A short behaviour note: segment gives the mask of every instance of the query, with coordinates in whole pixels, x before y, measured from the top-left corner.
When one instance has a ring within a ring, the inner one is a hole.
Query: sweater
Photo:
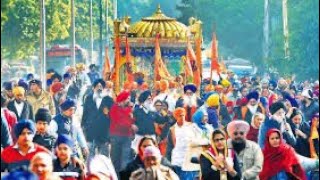
[[[133,135],[132,129],[131,128],[134,123],[134,120],[132,116],[132,109],[128,107],[122,107],[117,104],[115,104],[111,107],[110,111],[109,116],[110,114],[110,136],[130,137]]]
[[[45,152],[50,153],[45,147],[35,144],[34,145],[29,151],[26,155],[22,155],[19,151],[18,146],[16,145],[5,148],[1,154],[1,172],[5,171],[3,170],[7,170],[11,171],[17,168],[25,166],[28,167],[32,158],[38,153],[41,152]]]

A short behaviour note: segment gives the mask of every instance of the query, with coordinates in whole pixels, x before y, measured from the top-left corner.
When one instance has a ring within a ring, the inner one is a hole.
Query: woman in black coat
[[[212,139],[211,147],[206,151],[201,154],[200,158],[201,176],[200,180],[218,180],[222,179],[235,180],[241,180],[241,174],[239,164],[237,160],[235,152],[231,149],[227,149],[227,141],[226,136],[224,132],[218,129],[213,132]]]
[[[309,140],[311,129],[309,124],[303,120],[303,116],[302,112],[298,109],[294,108],[288,122],[289,122],[290,125],[296,137],[297,142],[294,148],[298,154],[299,154],[306,157],[311,157],[310,153]]]

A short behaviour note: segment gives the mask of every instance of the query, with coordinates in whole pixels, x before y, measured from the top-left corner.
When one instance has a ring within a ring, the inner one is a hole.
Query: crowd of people
[[[52,70],[47,71],[47,82],[42,82],[31,73],[20,79],[2,83],[1,102],[1,172],[5,173],[2,179],[15,179],[22,176],[28,179],[39,179],[43,180],[64,179],[159,180],[220,180],[259,180],[282,180],[291,179],[302,180],[319,178],[319,81],[298,83],[292,79],[260,77],[238,77],[231,71],[225,72],[224,78],[204,84],[202,88],[186,82],[182,76],[178,76],[173,80],[162,80],[150,83],[141,78],[131,82],[126,81],[119,92],[115,92],[113,81],[100,76],[94,63],[87,68],[84,64],[77,64],[76,67],[67,67],[63,76]],[[42,83],[46,83],[47,88],[43,89]]]

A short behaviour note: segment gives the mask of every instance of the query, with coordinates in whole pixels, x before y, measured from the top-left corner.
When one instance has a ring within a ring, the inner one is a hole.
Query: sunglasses
[[[240,135],[242,136],[246,133],[243,132],[234,132],[234,133],[235,136]]]
[[[214,142],[224,141],[225,139],[226,138],[222,138],[218,139],[214,139]]]

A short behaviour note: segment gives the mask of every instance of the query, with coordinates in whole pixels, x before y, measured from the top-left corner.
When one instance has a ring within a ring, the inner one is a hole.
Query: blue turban
[[[76,103],[73,99],[67,98],[60,106],[61,110],[64,111],[65,111],[71,108],[72,107],[76,107]]]
[[[147,91],[142,92],[139,97],[138,99],[139,103],[144,103],[147,99],[150,95],[151,97],[151,92],[149,90],[145,90]]]
[[[188,84],[184,86],[184,93],[187,93],[185,92],[189,90],[192,91],[194,94],[197,90],[197,87],[193,84]]]
[[[3,85],[5,90],[9,91],[13,89],[13,83],[11,82],[4,82]]]
[[[36,129],[35,126],[34,122],[30,120],[22,120],[20,121],[16,124],[14,128],[14,132],[16,137],[19,137],[24,129],[26,128],[28,129],[34,134]]]
[[[104,89],[106,86],[106,84],[104,80],[102,79],[96,79],[93,83],[93,88],[94,88],[99,84],[101,84]]]
[[[272,85],[275,89],[277,86],[277,82],[273,80],[270,80],[269,83],[269,85]]]
[[[74,142],[73,140],[69,135],[65,134],[60,134],[57,139],[56,143],[56,147],[60,145],[61,144],[65,144],[71,148],[72,150],[74,146]]]
[[[137,84],[141,86],[144,82],[143,78],[139,78],[136,80]]]
[[[28,85],[24,80],[20,79],[18,82],[18,86],[19,86],[23,87],[27,92],[28,88]]]
[[[15,170],[17,171],[13,171],[6,175],[2,177],[1,176],[1,180],[14,180],[12,179],[21,180],[37,180],[39,179],[37,175],[29,171],[25,170]]]
[[[253,99],[258,100],[259,98],[259,93],[257,91],[253,91],[249,93],[246,97],[248,101],[251,99]]]
[[[289,101],[292,107],[300,108],[299,107],[299,105],[295,98],[294,98],[287,92],[282,92],[282,95],[284,99]]]
[[[63,75],[63,79],[67,79],[71,78],[71,77],[70,73],[66,73]]]
[[[33,79],[34,77],[34,75],[32,73],[28,73],[30,74],[27,74],[26,79],[29,80]]]
[[[207,129],[204,123],[202,123],[203,118],[204,116],[204,112],[202,110],[198,110],[193,114],[192,119],[195,124],[197,124],[198,127],[203,130],[207,130]]]

